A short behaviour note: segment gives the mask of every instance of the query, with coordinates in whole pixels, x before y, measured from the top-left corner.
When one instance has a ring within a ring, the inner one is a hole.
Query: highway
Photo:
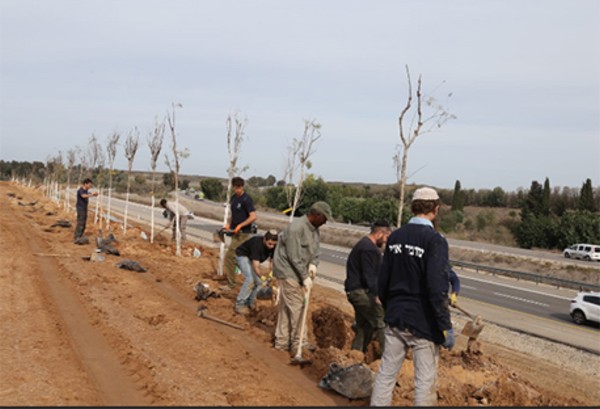
[[[505,327],[556,341],[592,352],[600,355],[600,328],[593,324],[579,326],[573,323],[568,313],[570,301],[576,294],[575,290],[557,288],[540,284],[465,270],[456,269],[461,281],[460,304],[473,314],[481,315],[486,321]],[[322,243],[321,261],[317,283],[343,292],[343,281],[345,277],[345,262],[350,249]],[[222,221],[213,220],[197,216],[187,223],[187,233],[189,239],[207,246],[217,246],[212,240],[212,233],[222,225]],[[150,206],[130,202],[128,210],[128,221],[147,225],[150,220]],[[160,230],[167,222],[160,209],[155,209],[155,231]],[[112,211],[120,215],[124,208],[124,201],[113,198],[111,204]],[[341,224],[343,229],[357,228]],[[328,223],[328,227],[336,227],[340,224],[333,224]],[[90,210],[95,208],[90,200]],[[502,251],[507,251],[508,247],[503,247]],[[285,216],[275,215],[286,220]],[[190,203],[184,199],[186,206]],[[453,247],[453,241],[448,242]]]

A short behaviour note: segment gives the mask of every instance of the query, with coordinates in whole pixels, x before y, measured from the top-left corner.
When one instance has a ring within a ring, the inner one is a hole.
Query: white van
[[[600,261],[600,245],[586,244],[576,244],[564,249],[563,254],[565,258],[572,258],[585,260],[590,261]]]

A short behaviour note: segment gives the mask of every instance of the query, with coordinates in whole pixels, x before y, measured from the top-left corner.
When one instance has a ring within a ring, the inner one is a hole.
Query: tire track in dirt
[[[77,296],[61,276],[60,267],[53,258],[36,259],[37,270],[47,287],[49,299],[56,305],[74,348],[87,372],[101,395],[102,403],[107,406],[122,405],[130,406],[150,403],[140,391],[133,381],[128,377],[120,363],[118,357],[100,332],[93,327]],[[25,220],[17,224],[20,236],[26,239],[25,243],[32,254],[46,252],[47,248],[41,240],[24,227]],[[15,212],[15,217],[23,218],[22,216]]]

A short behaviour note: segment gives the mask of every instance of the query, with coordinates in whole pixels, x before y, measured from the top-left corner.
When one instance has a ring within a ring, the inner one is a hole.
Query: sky
[[[408,182],[452,189],[457,179],[464,188],[517,190],[549,178],[551,186],[581,187],[588,177],[596,187],[600,181],[600,1],[594,0],[385,0],[369,1],[347,0],[237,0],[0,0],[0,160],[41,161],[76,148],[86,148],[93,134],[105,149],[108,137],[115,131],[121,133],[114,168],[128,169],[122,142],[135,126],[140,130],[140,145],[133,163],[133,170],[151,171],[147,139],[156,122],[175,109],[177,145],[191,154],[180,162],[180,174],[227,177],[226,118],[231,115],[247,121],[238,163],[245,178],[254,176],[283,178],[288,149],[294,138],[302,138],[305,119],[321,123],[321,138],[316,142],[309,172],[330,182],[395,183],[397,179],[393,159],[400,142],[398,116],[408,100],[407,65],[414,85],[421,75],[423,95],[432,98],[455,118],[419,136],[408,150]],[[157,171],[168,171],[163,154],[171,152],[171,136],[167,131]],[[424,118],[433,114],[432,107],[423,106]],[[407,119],[405,132],[410,132],[411,121]]]

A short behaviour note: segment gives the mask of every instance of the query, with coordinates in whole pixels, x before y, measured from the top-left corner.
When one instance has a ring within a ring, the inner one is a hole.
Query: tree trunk
[[[402,214],[404,206],[405,189],[406,179],[406,170],[407,166],[408,148],[404,148],[402,156],[401,169],[400,181],[399,182],[400,186],[398,214],[397,223],[397,227],[400,228],[402,224]]]

